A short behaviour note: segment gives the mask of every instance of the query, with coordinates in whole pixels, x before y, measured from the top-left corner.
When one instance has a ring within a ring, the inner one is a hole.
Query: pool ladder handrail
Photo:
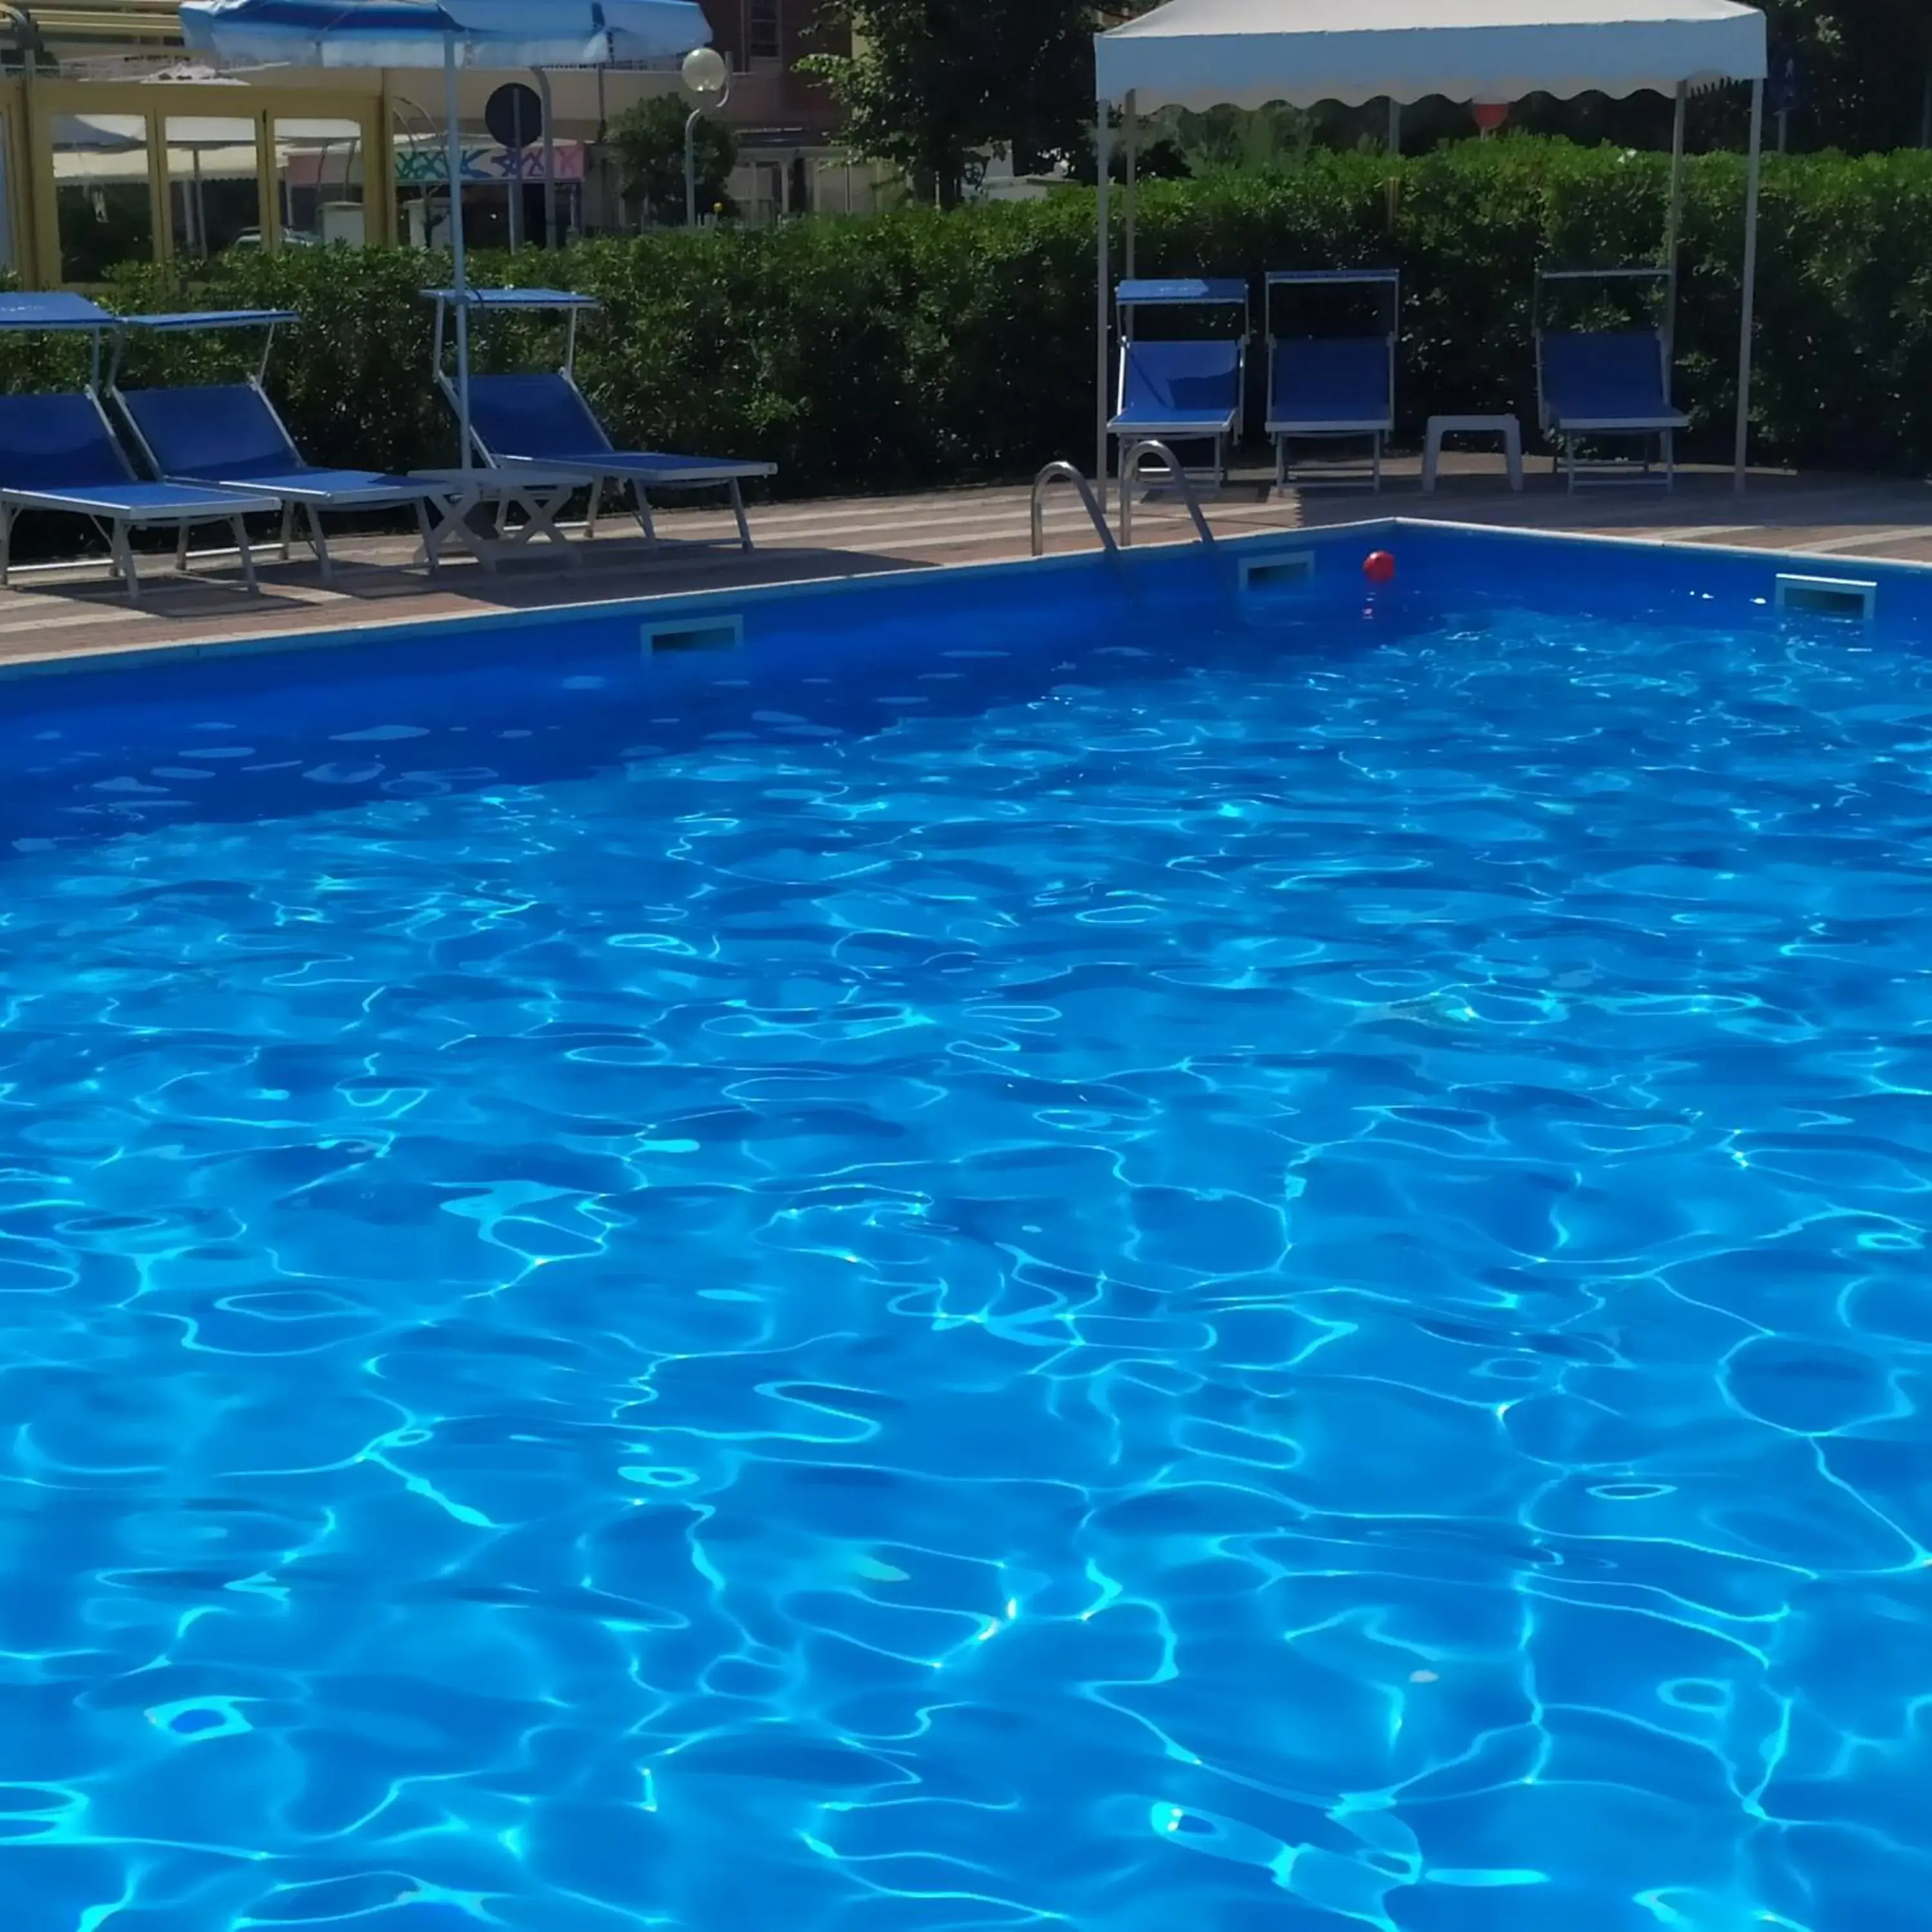
[[[1058,460],[1044,466],[1033,484],[1030,508],[1031,554],[1037,559],[1045,554],[1044,506],[1047,490],[1055,482],[1068,482],[1075,486],[1107,553],[1115,554],[1119,548],[1092,486],[1080,470],[1070,461]]]
[[[1126,447],[1120,464],[1120,540],[1123,548],[1132,547],[1133,490],[1140,480],[1140,470],[1144,458],[1156,458],[1183,500],[1202,544],[1212,548],[1216,541],[1190,478],[1168,443],[1156,439],[1144,439]]]

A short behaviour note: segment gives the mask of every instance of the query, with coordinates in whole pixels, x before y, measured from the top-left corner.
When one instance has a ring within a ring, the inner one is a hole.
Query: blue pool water
[[[327,656],[1,691],[0,920],[6,1024],[0,1084],[0,1893],[8,1932],[214,1932],[238,1927],[709,1932],[1212,1932],[1395,1926],[1406,1932],[1899,1932],[1924,1927],[1932,1872],[1932,669],[1910,634],[1770,619],[1606,620],[1416,591],[1372,608],[1331,595],[1250,628],[1216,607],[1086,622],[904,603],[853,638],[827,600],[791,645],[664,664],[564,633],[539,652]]]

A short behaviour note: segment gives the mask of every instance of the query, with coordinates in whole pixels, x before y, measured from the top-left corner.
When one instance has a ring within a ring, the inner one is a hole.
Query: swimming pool
[[[226,1927],[617,1928],[1214,1932],[1364,1924],[1420,1932],[1916,1928],[1928,1883],[1932,1109],[1932,697],[1922,585],[1889,578],[1874,624],[1776,613],[1767,561],[1402,530],[1396,591],[1364,598],[1359,536],[1310,540],[1234,595],[1232,555],[969,574],[318,652],[11,685],[0,691],[6,1062],[0,1109],[0,1356],[7,1584],[0,1597],[0,1888],[11,1932],[208,1932]]]

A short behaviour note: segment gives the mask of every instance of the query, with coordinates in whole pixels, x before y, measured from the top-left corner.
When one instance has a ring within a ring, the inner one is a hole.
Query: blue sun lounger
[[[130,316],[124,320],[128,332],[160,333],[259,328],[266,332],[260,363],[250,380],[238,383],[178,388],[128,389],[120,386],[120,354],[118,347],[108,392],[154,473],[180,484],[211,483],[245,492],[282,509],[281,554],[289,556],[298,511],[326,583],[333,578],[333,564],[320,518],[323,512],[413,507],[432,572],[436,562],[429,547],[429,503],[447,494],[443,486],[398,475],[314,466],[305,460],[266,393],[264,382],[276,327],[300,320],[292,311],[251,310]]]
[[[1688,427],[1689,418],[1674,406],[1670,395],[1670,353],[1667,338],[1660,328],[1563,331],[1545,328],[1540,318],[1545,284],[1588,280],[1668,280],[1668,270],[1636,268],[1606,271],[1544,271],[1538,276],[1536,334],[1539,410],[1544,434],[1557,449],[1572,492],[1584,483],[1660,482],[1666,490],[1674,489],[1676,433]],[[1647,454],[1640,466],[1626,464],[1579,464],[1576,447],[1581,441],[1634,438],[1646,442],[1654,436],[1660,442],[1660,475],[1653,472]]]
[[[1124,450],[1136,441],[1212,442],[1216,482],[1226,482],[1231,445],[1238,439],[1244,411],[1250,292],[1244,280],[1123,280],[1115,292],[1122,338],[1115,412],[1108,427]],[[1136,316],[1149,308],[1240,308],[1244,319],[1240,336],[1178,340],[1139,339],[1136,331]]]
[[[743,550],[754,548],[742,496],[742,483],[776,476],[778,466],[770,461],[618,450],[576,384],[574,368],[578,320],[601,306],[591,297],[550,289],[471,290],[469,303],[472,313],[560,312],[568,322],[566,360],[558,370],[471,376],[470,432],[478,459],[500,471],[526,468],[550,476],[575,476],[591,488],[588,532],[594,536],[606,488],[632,490],[636,517],[648,542],[658,542],[649,492],[721,488],[727,491]],[[447,317],[456,299],[454,291],[432,292],[437,305],[436,362],[438,381],[452,408],[460,411],[456,385],[443,366]]]
[[[0,329],[87,334],[92,340],[89,386],[82,392],[21,394],[0,397],[0,586],[10,580],[13,532],[20,514],[32,509],[82,516],[104,529],[130,602],[139,605],[141,589],[130,540],[134,530],[157,526],[177,530],[184,566],[190,530],[211,524],[227,526],[235,540],[248,590],[260,591],[242,517],[261,506],[258,498],[217,488],[140,481],[117,440],[99,400],[104,337],[118,326],[118,318],[77,293],[0,295]]]
[[[1388,305],[1386,327],[1375,334],[1317,337],[1276,334],[1270,315],[1268,403],[1265,430],[1276,444],[1276,488],[1288,484],[1288,444],[1291,440],[1370,439],[1371,453],[1367,475],[1329,472],[1298,480],[1380,490],[1385,442],[1394,429],[1394,370],[1400,322],[1400,274],[1396,269],[1274,271],[1265,278],[1271,309],[1276,290],[1300,287],[1363,288],[1385,293]]]

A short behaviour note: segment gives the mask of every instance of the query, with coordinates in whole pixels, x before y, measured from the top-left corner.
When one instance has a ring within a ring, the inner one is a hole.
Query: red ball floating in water
[[[1384,550],[1378,550],[1371,554],[1365,559],[1363,568],[1364,575],[1372,584],[1386,585],[1394,581],[1396,573],[1396,560],[1390,554]]]

